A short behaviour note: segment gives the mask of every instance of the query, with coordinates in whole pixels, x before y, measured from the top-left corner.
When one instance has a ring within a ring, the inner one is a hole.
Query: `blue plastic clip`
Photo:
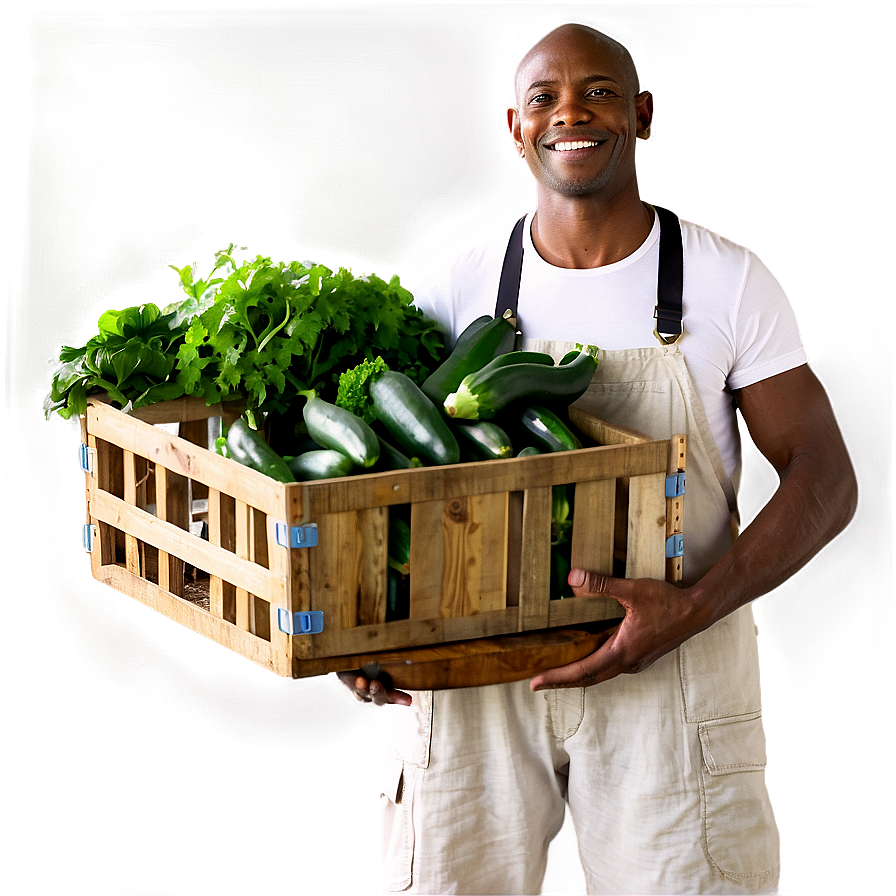
[[[685,490],[685,472],[681,471],[667,476],[665,482],[665,498],[671,498],[678,497],[684,494]]]
[[[683,535],[679,533],[669,536],[666,541],[665,551],[665,555],[667,559],[683,556]]]
[[[301,526],[289,527],[284,523],[276,523],[276,541],[282,546],[290,548],[299,548],[312,547],[318,545],[318,527],[316,523],[312,523]]]
[[[84,443],[80,443],[79,452],[79,458],[80,466],[83,472],[90,474],[94,473],[94,464],[95,450]]]
[[[298,634],[313,634],[320,633],[323,629],[323,611],[297,611],[291,614],[284,608],[278,608],[278,625],[281,631],[289,635]]]
[[[86,552],[92,552],[93,542],[96,535],[96,527],[92,524],[87,523],[82,527],[82,543],[83,547]]]

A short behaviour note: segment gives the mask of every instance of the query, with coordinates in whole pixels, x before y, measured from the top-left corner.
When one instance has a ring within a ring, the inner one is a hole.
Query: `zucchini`
[[[368,424],[350,412],[318,397],[314,391],[301,392],[308,399],[302,412],[310,437],[321,447],[339,451],[348,456],[357,466],[370,467],[379,459],[380,446],[376,435]]]
[[[347,476],[351,473],[355,465],[351,458],[338,450],[330,449],[312,449],[290,458],[286,458],[287,465],[297,481],[337,478]]]
[[[406,375],[397,371],[385,371],[371,378],[369,388],[374,414],[402,450],[410,456],[439,465],[459,463],[460,456],[459,443],[439,410],[413,381]]]
[[[450,393],[456,390],[465,376],[481,368],[495,357],[512,349],[516,335],[514,326],[503,318],[493,318],[487,315],[475,320],[461,333],[448,357],[422,384],[422,390],[439,408]]]
[[[516,457],[524,457],[538,455],[542,453],[537,447],[533,446],[527,446],[522,449],[517,453]]]
[[[380,457],[376,465],[376,471],[406,469],[420,467],[423,465],[419,458],[409,458],[400,451],[378,435],[380,447]]]
[[[387,570],[387,599],[386,618],[387,622],[399,619],[408,619],[410,607],[409,590],[409,576],[403,576],[390,566]]]
[[[464,378],[457,391],[445,398],[444,407],[450,416],[465,419],[489,419],[511,402],[522,400],[533,401],[551,399],[570,404],[583,394],[593,378],[598,362],[588,351],[582,351],[576,359],[562,366],[548,366],[531,362],[488,364],[480,370]]]
[[[582,447],[582,443],[572,431],[553,411],[541,406],[530,406],[523,409],[519,415],[519,419],[528,436],[533,439],[540,448],[552,452],[557,451],[574,450]]]
[[[540,352],[524,351],[513,351],[499,355],[489,362],[487,366],[490,371],[503,367],[515,364],[526,363],[550,366],[554,365],[553,357],[549,354]]]
[[[225,442],[229,457],[240,463],[281,482],[294,482],[295,478],[284,460],[270,446],[261,433],[251,428],[245,417],[240,417],[232,423],[228,429]]]
[[[568,578],[571,568],[570,547],[569,543],[551,546],[551,568],[550,599],[554,600],[573,597],[574,593],[568,583]]]
[[[506,431],[491,421],[474,421],[470,422],[459,422],[452,428],[463,450],[475,460],[489,460],[505,458],[512,456],[513,448],[510,438]]]
[[[411,534],[409,525],[400,517],[392,516],[389,522],[388,547],[388,566],[403,575],[407,575],[410,570],[410,546]]]

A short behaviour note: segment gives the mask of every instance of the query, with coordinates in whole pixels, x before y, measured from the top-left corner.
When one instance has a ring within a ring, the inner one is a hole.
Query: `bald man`
[[[512,309],[521,324],[523,348],[561,355],[577,343],[601,345],[599,372],[579,404],[603,418],[662,439],[683,431],[689,438],[685,580],[679,585],[572,570],[568,581],[577,595],[613,596],[626,614],[598,651],[578,662],[510,685],[406,694],[360,678],[347,682],[360,699],[389,706],[393,728],[392,764],[385,781],[386,888],[423,893],[539,893],[549,844],[561,827],[567,805],[573,818],[589,893],[774,893],[778,877],[778,835],[766,788],[755,626],[749,604],[795,573],[850,521],[856,502],[856,480],[827,396],[809,366],[787,298],[761,261],[746,249],[640,199],[635,166],[635,141],[650,137],[653,97],[641,89],[631,56],[620,43],[584,25],[566,25],[548,34],[525,55],[515,75],[516,106],[507,112],[513,144],[536,180],[536,205],[506,237],[455,258],[413,293],[452,338],[477,316]],[[739,409],[754,442],[780,475],[779,487],[760,514],[737,538],[736,488],[741,458],[736,413]]]

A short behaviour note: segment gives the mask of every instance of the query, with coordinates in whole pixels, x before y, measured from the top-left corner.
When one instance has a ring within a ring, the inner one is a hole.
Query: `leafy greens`
[[[126,409],[185,395],[203,397],[208,404],[241,396],[254,416],[285,413],[302,390],[311,389],[333,401],[340,372],[378,356],[419,383],[439,364],[445,343],[436,325],[413,305],[413,298],[396,276],[387,282],[376,276],[356,277],[346,268],[332,269],[310,262],[275,263],[265,255],[237,263],[233,244],[216,254],[213,269],[205,279],[197,279],[194,267],[175,268],[186,297],[161,311],[151,304],[105,313],[99,320],[99,333],[82,348],[63,347],[44,411],[66,417],[85,412],[87,395],[105,390],[113,401]]]

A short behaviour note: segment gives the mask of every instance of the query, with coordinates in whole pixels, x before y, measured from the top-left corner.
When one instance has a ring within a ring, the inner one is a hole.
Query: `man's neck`
[[[545,196],[539,196],[536,215],[532,227],[533,243],[540,256],[549,263],[558,267],[577,269],[595,268],[617,262],[629,256],[642,244],[649,234],[653,223],[653,212],[636,196],[622,200],[607,202],[584,197],[565,197],[552,193]]]

